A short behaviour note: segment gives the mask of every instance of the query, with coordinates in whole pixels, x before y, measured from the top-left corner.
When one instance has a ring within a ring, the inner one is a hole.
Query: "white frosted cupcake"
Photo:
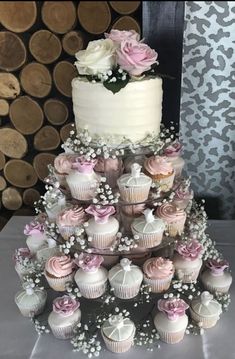
[[[201,244],[196,240],[192,240],[188,242],[179,242],[176,248],[177,253],[174,255],[173,260],[176,275],[179,280],[182,280],[183,283],[190,283],[196,281],[198,277],[202,264],[201,256],[203,252],[203,248]]]
[[[24,234],[27,235],[26,243],[32,255],[36,254],[38,250],[42,248],[45,244],[46,240],[45,230],[44,229],[44,225],[41,223],[34,221],[33,221],[29,223],[31,224],[27,224],[24,229]]]
[[[171,237],[174,237],[183,233],[186,219],[186,212],[183,210],[177,208],[174,204],[170,203],[165,203],[160,206],[159,206],[155,212],[156,216],[160,218],[164,221],[166,225],[166,229]]]
[[[126,258],[122,258],[120,263],[115,266],[111,268],[108,274],[108,277],[111,287],[113,287],[115,296],[121,299],[129,299],[134,297],[138,294],[143,278],[143,274],[141,270],[138,266],[131,264],[131,261]]]
[[[148,197],[150,189],[152,182],[151,178],[142,173],[141,172],[141,167],[139,164],[135,163],[131,166],[131,173],[122,175],[117,181],[117,182],[122,200],[123,200],[130,203],[134,203],[143,202],[148,199]]]
[[[47,296],[47,292],[44,290],[35,287],[35,288],[26,284],[25,283],[24,288],[24,289],[18,292],[15,297],[15,301],[22,315],[26,317],[33,317],[42,313],[44,309],[46,302]]]
[[[166,157],[158,156],[150,156],[152,157],[146,159],[144,164],[145,172],[148,176],[150,176],[155,184],[160,187],[161,191],[163,192],[167,192],[172,188],[175,176],[175,172],[173,166],[168,161]]]
[[[90,205],[85,211],[89,214],[93,216],[93,218],[89,219],[85,227],[85,231],[87,235],[91,240],[91,245],[95,248],[99,248],[101,249],[110,247],[115,242],[116,238],[119,228],[119,223],[116,218],[112,216],[116,211],[113,206],[102,206]]]
[[[93,170],[97,160],[91,160],[89,161],[85,159],[86,158],[82,156],[75,159],[77,160],[72,164],[72,169],[69,174],[66,178],[72,197],[78,200],[91,200],[94,196],[100,180],[100,176],[96,174]]]
[[[48,323],[51,329],[54,336],[59,339],[68,339],[74,337],[74,331],[77,325],[81,320],[81,312],[79,308],[81,304],[77,300],[65,295],[57,298],[53,302],[53,311],[49,315],[48,319]]]
[[[47,191],[44,196],[45,206],[45,210],[48,216],[49,220],[54,221],[55,221],[57,216],[66,206],[66,199],[64,195],[59,189],[55,188],[52,189]]]
[[[72,168],[72,156],[68,154],[64,153],[62,153],[57,156],[54,161],[54,169],[55,169],[54,173],[56,178],[59,182],[62,187],[67,187],[66,177],[70,172]]]
[[[45,269],[44,274],[50,287],[56,291],[65,291],[66,289],[66,283],[68,282],[72,282],[75,273],[74,270],[74,263],[73,259],[70,258],[70,256],[60,255],[62,256],[54,256],[48,259],[45,265]]]
[[[83,208],[79,206],[75,206],[70,208],[66,208],[61,212],[59,213],[56,219],[56,222],[61,235],[62,236],[64,240],[68,240],[70,236],[74,235],[77,228],[79,227],[86,221],[87,217]]]
[[[192,201],[194,194],[192,190],[190,188],[190,184],[189,180],[185,180],[184,182],[179,185],[176,182],[176,187],[174,190],[175,194],[173,199],[173,203],[175,204],[177,208],[185,210],[186,208],[189,209],[191,208]]]
[[[165,291],[168,290],[171,284],[171,281],[174,274],[174,268],[173,264],[171,260],[160,257],[149,258],[144,264],[143,267],[144,279],[144,283],[145,283],[151,288],[151,292],[156,293],[160,293]]]
[[[56,241],[52,238],[48,236],[47,235],[46,241],[43,247],[37,251],[36,256],[37,260],[45,262],[46,261],[51,257],[56,256],[61,254],[61,253],[58,246]]]
[[[162,299],[158,300],[158,309],[159,311],[154,318],[154,324],[156,328],[161,340],[169,344],[175,344],[179,342],[183,339],[188,323],[188,318],[185,312],[188,307],[184,300],[175,298],[171,298],[169,299]]]
[[[202,328],[210,328],[216,325],[216,324],[219,319],[222,312],[222,308],[220,303],[217,302],[209,292],[205,291],[204,291],[199,298],[192,301],[190,307],[190,314],[193,320]]]
[[[107,184],[109,184],[111,188],[116,188],[117,186],[117,179],[122,175],[123,171],[123,163],[121,159],[117,158],[114,159],[112,158],[105,159],[101,157],[99,157],[97,162],[94,168],[95,172],[99,174],[101,176],[106,178]]]
[[[232,275],[226,270],[229,266],[227,261],[221,260],[210,260],[206,263],[207,269],[202,274],[201,276],[201,280],[205,289],[212,293],[227,293],[232,283]]]
[[[174,142],[167,146],[164,150],[164,156],[166,156],[169,163],[170,162],[171,163],[174,169],[175,173],[175,177],[180,177],[182,173],[183,168],[185,164],[185,162],[183,158],[179,156],[181,156],[182,149],[182,145],[177,141],[174,141]]]
[[[32,274],[34,271],[34,258],[28,248],[19,248],[15,250],[14,257],[13,257],[15,265],[15,269],[21,280],[23,280],[24,276],[26,276]]]
[[[77,271],[74,278],[77,285],[83,297],[92,299],[97,298],[103,295],[106,290],[107,281],[108,277],[108,273],[106,269],[101,266],[101,264],[103,261],[103,257],[99,255],[95,255],[82,253],[75,260],[76,265],[80,267]]]
[[[131,226],[132,232],[134,236],[138,236],[138,245],[139,247],[150,248],[158,246],[161,242],[162,241],[163,233],[165,229],[165,224],[163,220],[155,217],[152,212],[154,211],[150,209],[147,209],[143,211],[144,215],[144,216],[134,219]]]
[[[136,329],[134,324],[129,318],[125,318],[120,314],[118,315],[114,315],[104,322],[101,329],[101,333],[107,348],[109,350],[114,353],[123,353],[129,350],[133,344]]]

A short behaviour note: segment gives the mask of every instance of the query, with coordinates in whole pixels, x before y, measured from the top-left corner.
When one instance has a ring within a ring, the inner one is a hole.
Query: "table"
[[[71,342],[56,339],[50,334],[38,336],[30,320],[21,316],[14,302],[14,295],[20,288],[20,283],[12,261],[12,255],[15,248],[25,246],[25,237],[23,234],[24,225],[32,219],[31,217],[20,217],[14,216],[7,224],[0,234],[0,282],[1,286],[0,303],[0,359],[64,359],[87,358],[81,353],[73,352]],[[160,348],[153,352],[147,351],[141,348],[134,348],[122,355],[113,354],[107,351],[102,352],[100,359],[124,358],[147,359],[157,358],[162,359],[181,359],[190,357],[190,359],[235,359],[235,340],[234,336],[235,310],[234,306],[235,300],[235,279],[231,289],[232,298],[232,302],[227,313],[224,313],[215,328],[209,330],[202,336],[187,335],[181,343],[174,345],[169,345],[162,343]],[[208,233],[217,241],[219,247],[223,252],[225,257],[230,263],[233,273],[235,273],[235,241],[234,237],[235,229],[235,221],[221,221],[211,220],[209,223]]]

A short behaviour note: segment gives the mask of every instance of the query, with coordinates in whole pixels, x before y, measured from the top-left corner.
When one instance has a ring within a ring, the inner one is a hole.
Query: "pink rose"
[[[138,42],[134,40],[126,40],[121,43],[120,48],[117,49],[117,63],[121,68],[125,70],[131,75],[137,76],[141,75],[144,71],[150,70],[151,66],[156,62],[158,55],[155,50],[151,49],[148,45]]]
[[[92,173],[93,169],[95,166],[97,162],[97,160],[96,159],[88,160],[83,156],[80,156],[79,158],[78,156],[72,164],[72,169],[78,170],[81,173]]]
[[[110,33],[105,33],[105,38],[111,39],[114,43],[120,44],[122,41],[129,40],[133,40],[138,41],[140,40],[140,36],[135,30],[125,31],[125,30],[123,31],[112,29]]]
[[[185,315],[185,310],[189,308],[188,304],[183,300],[181,299],[171,298],[173,299],[162,299],[158,300],[158,307],[159,311],[164,312],[170,320],[175,320],[184,315]]]
[[[209,260],[206,264],[207,267],[211,270],[212,274],[216,276],[217,275],[222,275],[225,269],[229,267],[229,265],[227,261],[223,260]]]
[[[31,221],[33,222],[30,222],[30,224],[26,224],[25,228],[24,229],[24,234],[29,236],[30,235],[36,235],[43,234],[44,232],[44,225],[41,223],[35,221]]]
[[[202,245],[196,240],[192,240],[189,242],[185,242],[187,243],[182,242],[178,244],[176,249],[179,254],[187,260],[191,261],[197,259],[200,255],[202,253],[203,249]]]
[[[182,150],[182,146],[180,142],[176,141],[172,143],[164,149],[164,155],[168,157],[175,157],[180,156]]]
[[[72,298],[66,295],[64,295],[64,296],[56,298],[53,302],[53,311],[56,313],[60,314],[65,317],[72,315],[75,311],[79,308],[80,304],[76,299],[72,299]]]
[[[86,272],[95,272],[100,266],[103,261],[104,260],[102,256],[90,254],[82,253],[78,256],[78,258],[74,260],[74,262],[77,266],[81,268]]]
[[[94,216],[95,221],[99,223],[105,223],[109,220],[107,219],[116,212],[115,208],[112,206],[105,206],[98,208],[98,206],[92,205],[90,205],[86,210],[85,208],[85,212]]]

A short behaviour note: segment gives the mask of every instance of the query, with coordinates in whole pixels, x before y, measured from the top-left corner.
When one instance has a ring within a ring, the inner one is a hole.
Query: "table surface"
[[[50,334],[38,336],[31,321],[21,315],[16,306],[14,300],[15,293],[20,289],[20,284],[18,276],[15,271],[12,262],[12,257],[15,248],[25,246],[25,237],[23,234],[24,225],[30,221],[32,217],[15,217],[9,221],[0,234],[0,282],[1,286],[0,303],[0,359],[64,359],[87,358],[81,353],[73,352],[71,342],[56,339]],[[207,330],[203,336],[186,335],[181,343],[173,345],[169,345],[160,342],[160,348],[153,352],[146,351],[142,348],[133,348],[128,352],[121,355],[113,354],[107,351],[101,353],[100,358],[104,359],[121,358],[132,358],[139,359],[143,357],[147,359],[157,358],[162,359],[180,359],[187,358],[190,354],[190,359],[235,359],[235,341],[234,336],[235,330],[235,310],[234,306],[235,298],[235,286],[233,282],[231,289],[232,302],[228,312],[224,313],[215,328]],[[217,221],[213,220],[209,222],[208,232],[217,243],[218,247],[224,254],[224,256],[230,263],[233,273],[235,273],[235,241],[234,237],[235,229],[235,221]]]

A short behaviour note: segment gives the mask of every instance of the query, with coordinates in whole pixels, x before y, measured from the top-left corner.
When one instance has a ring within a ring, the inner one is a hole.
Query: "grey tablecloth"
[[[77,353],[72,351],[72,347],[69,341],[57,340],[51,334],[38,336],[34,329],[33,325],[28,319],[21,316],[14,302],[14,295],[20,288],[19,280],[12,263],[12,255],[15,248],[25,245],[25,239],[23,233],[23,226],[30,221],[31,217],[13,217],[8,223],[2,231],[0,235],[0,299],[0,359],[63,359],[86,358],[82,353]],[[169,345],[162,343],[160,348],[153,352],[145,351],[141,348],[134,348],[125,354],[120,355],[116,355],[106,351],[101,354],[101,359],[121,358],[150,359],[154,358],[165,359],[181,359],[185,358],[196,359],[235,359],[235,286],[233,283],[231,292],[232,296],[232,303],[227,313],[223,314],[216,327],[207,331],[203,336],[197,336],[187,335],[182,342],[176,345]],[[235,221],[210,221],[208,232],[210,233],[217,242],[219,247],[230,262],[233,273],[235,273]]]

